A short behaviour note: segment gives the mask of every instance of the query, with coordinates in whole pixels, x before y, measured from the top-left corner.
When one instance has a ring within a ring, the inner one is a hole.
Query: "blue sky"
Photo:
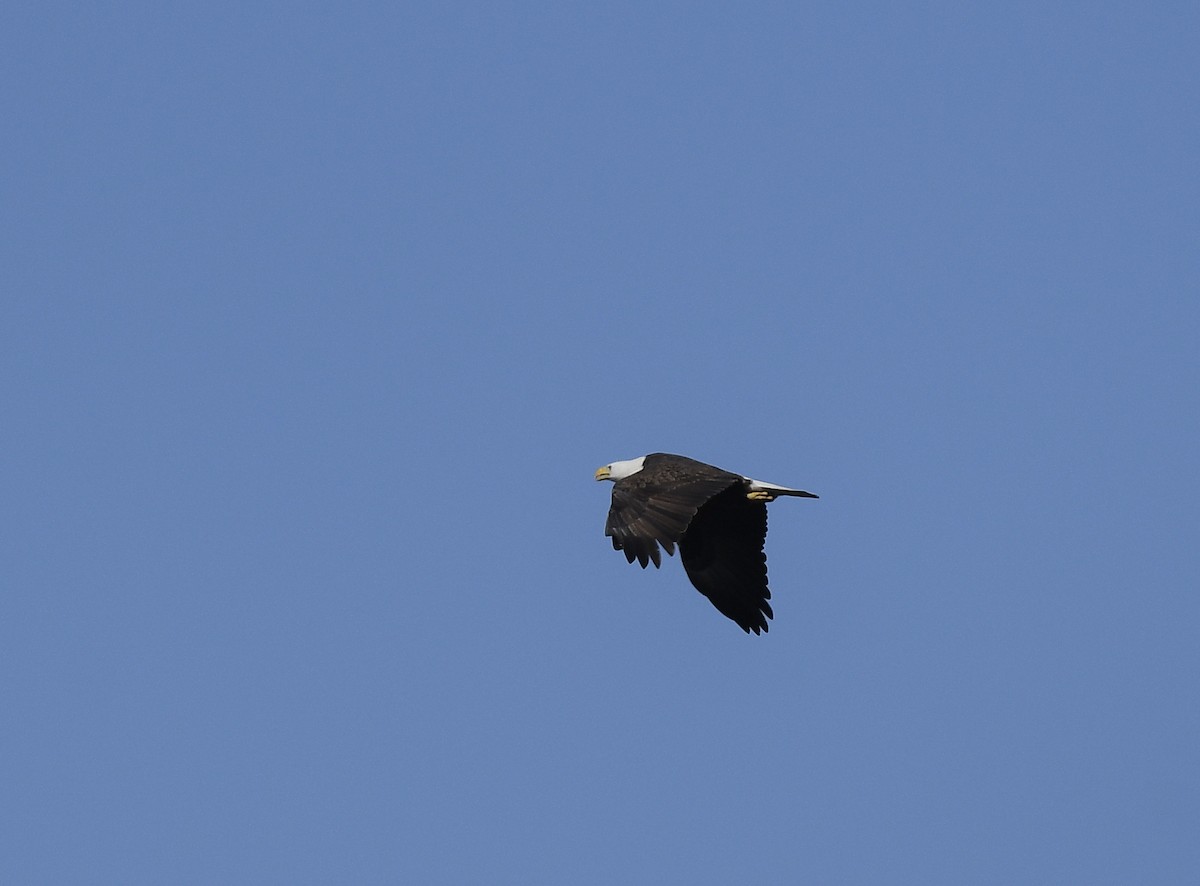
[[[1191,883],[1200,867],[1200,564],[1197,557],[1200,234],[1199,16],[1193,4],[673,4],[11,4],[0,15],[3,116],[0,532],[1,880],[16,883]],[[676,559],[657,572],[630,568],[602,535],[610,487],[591,480],[597,465],[662,449],[822,495],[772,504],[768,553],[776,616],[769,636],[746,636],[690,588]]]

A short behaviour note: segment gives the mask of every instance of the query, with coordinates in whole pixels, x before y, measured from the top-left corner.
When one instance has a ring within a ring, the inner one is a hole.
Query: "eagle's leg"
[[[771,491],[763,489],[756,489],[748,492],[746,496],[750,501],[772,502],[777,498],[777,495]]]

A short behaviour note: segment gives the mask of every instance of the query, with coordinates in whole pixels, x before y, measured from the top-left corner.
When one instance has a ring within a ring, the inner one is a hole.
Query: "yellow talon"
[[[768,490],[753,490],[747,493],[747,499],[754,501],[770,502],[776,499],[776,496]]]

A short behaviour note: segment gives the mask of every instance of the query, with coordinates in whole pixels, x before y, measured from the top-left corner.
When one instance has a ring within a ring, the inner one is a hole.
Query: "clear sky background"
[[[0,392],[0,880],[7,883],[1195,883],[1200,865],[1200,481],[1200,13],[1195,3],[792,4],[9,3],[0,12],[2,125]],[[657,572],[630,567],[602,535],[611,487],[591,479],[597,465],[653,451],[676,452],[822,496],[773,503],[767,548],[776,614],[769,636],[747,636],[691,588],[675,558]]]

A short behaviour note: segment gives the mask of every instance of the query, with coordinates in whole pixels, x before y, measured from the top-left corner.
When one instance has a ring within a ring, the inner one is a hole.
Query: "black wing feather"
[[[651,476],[644,477],[639,473],[615,484],[605,530],[606,535],[611,536],[614,549],[623,551],[629,563],[636,561],[644,568],[652,561],[657,568],[661,562],[659,544],[670,554],[674,554],[674,547],[684,535],[697,512],[707,501],[741,479],[736,475],[720,473],[684,479],[668,478],[671,482],[665,483]]]
[[[757,634],[768,630],[768,619],[772,618],[764,546],[767,527],[767,511],[765,503],[748,500],[740,483],[714,497],[698,510],[680,544],[681,560],[691,582],[723,614],[734,621],[748,633],[752,630]]]

